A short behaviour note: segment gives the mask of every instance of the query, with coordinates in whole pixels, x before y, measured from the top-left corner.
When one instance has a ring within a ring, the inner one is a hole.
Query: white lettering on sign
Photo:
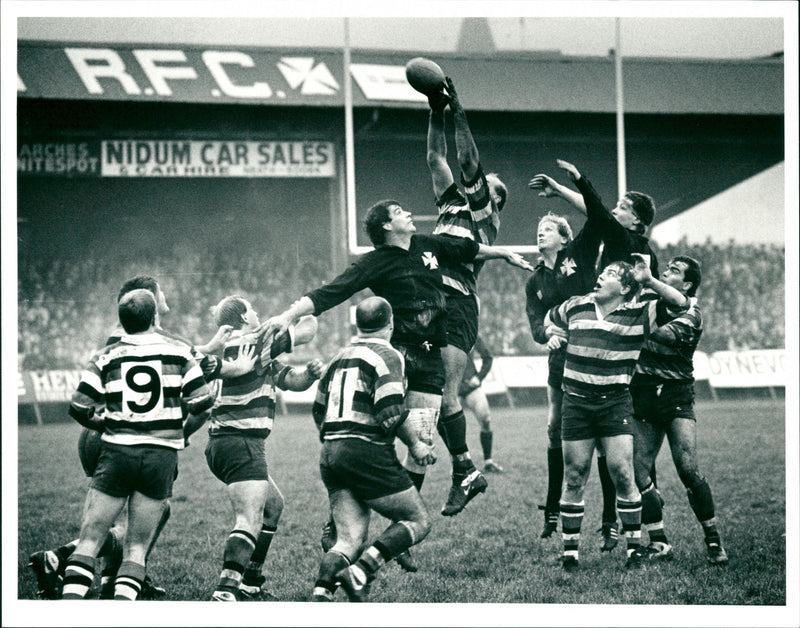
[[[181,63],[187,60],[185,54],[178,50],[134,50],[133,53],[156,92],[160,96],[169,96],[173,93],[165,79],[180,80],[197,80],[197,74],[193,68],[186,66],[171,66],[159,65],[163,63]]]
[[[241,67],[252,68],[255,64],[251,56],[243,53],[231,51],[205,51],[202,55],[202,59],[219,87],[226,96],[238,98],[270,98],[274,93],[267,82],[256,82],[251,85],[237,85],[233,83],[225,70],[223,65],[237,65]]]
[[[133,78],[127,73],[125,65],[118,53],[110,49],[78,48],[66,48],[65,51],[77,73],[89,93],[94,94],[103,94],[104,90],[97,79],[102,78],[116,79],[128,95],[141,95],[141,90]]]
[[[17,163],[18,172],[29,174],[57,174],[76,175],[99,174],[99,157],[92,155],[88,143],[79,143],[69,142],[63,143],[53,142],[51,143],[24,143],[19,145]]]

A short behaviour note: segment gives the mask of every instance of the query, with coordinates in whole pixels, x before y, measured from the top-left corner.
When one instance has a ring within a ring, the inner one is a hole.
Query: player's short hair
[[[153,294],[153,296],[157,298],[159,287],[158,281],[153,277],[145,275],[137,275],[125,281],[120,290],[118,296],[118,304],[124,295],[134,290],[141,289],[147,290]]]
[[[616,261],[608,264],[606,268],[613,266],[617,267],[618,271],[618,279],[623,287],[628,287],[629,291],[625,295],[625,300],[630,300],[636,295],[639,290],[640,286],[639,282],[635,278],[633,272],[633,267],[630,263],[622,261]]]
[[[568,222],[565,217],[549,212],[539,220],[537,227],[544,223],[550,222],[556,225],[559,235],[567,238],[567,241],[572,241],[573,237],[573,232]]]
[[[223,298],[214,309],[214,315],[217,326],[226,325],[230,325],[235,329],[241,329],[243,322],[243,318],[247,311],[247,304],[243,297],[238,295],[233,295]]]
[[[498,211],[502,211],[507,201],[508,195],[508,191],[507,187],[500,178],[498,174],[494,172],[486,174],[487,181],[491,186],[490,177],[494,179],[494,184],[495,190],[500,198],[500,200],[497,204]]]
[[[363,223],[365,230],[373,245],[378,246],[384,244],[386,240],[386,230],[382,227],[391,220],[389,208],[394,205],[402,207],[398,201],[390,199],[386,199],[378,202],[371,206],[368,210]]]
[[[692,257],[684,255],[679,255],[672,258],[671,262],[681,262],[685,264],[686,268],[684,272],[684,281],[692,284],[690,289],[687,290],[687,296],[691,297],[695,296],[702,279],[702,274],[700,262]]]
[[[656,207],[653,198],[647,194],[635,191],[628,191],[624,196],[630,200],[634,212],[640,220],[640,224],[636,226],[636,231],[643,234],[647,226],[651,224],[655,216]]]
[[[155,296],[147,289],[140,288],[133,290],[122,296],[118,305],[118,315],[121,324],[126,333],[133,334],[145,331],[154,324],[157,305]]]

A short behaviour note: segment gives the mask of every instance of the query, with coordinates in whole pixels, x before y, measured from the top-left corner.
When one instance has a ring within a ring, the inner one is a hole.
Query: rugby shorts
[[[237,482],[248,481],[268,481],[269,477],[265,451],[265,438],[234,434],[222,434],[218,435],[210,435],[205,451],[206,460],[210,470],[217,478],[227,485]]]
[[[178,462],[178,450],[154,445],[120,445],[103,441],[100,456],[92,480],[91,487],[110,496],[123,498],[138,492],[154,500],[163,500],[172,496],[172,490]]]
[[[405,491],[413,486],[407,471],[400,464],[393,444],[380,445],[355,438],[324,440],[320,455],[320,472],[322,480],[329,494],[342,490],[349,490],[357,499],[365,501],[384,497]]]
[[[651,383],[635,384],[630,388],[633,401],[634,418],[640,421],[656,425],[665,425],[678,418],[696,420],[694,412],[694,403],[695,393],[693,383],[673,381],[660,384]]]
[[[563,396],[562,409],[562,441],[572,441],[632,434],[633,409],[630,392],[627,390],[607,396],[585,397],[565,392]]]
[[[407,390],[438,395],[442,396],[445,381],[444,368],[440,347],[405,344],[395,344],[394,347],[403,354],[405,361],[405,373],[407,380]]]
[[[465,295],[459,292],[450,291],[447,295],[446,303],[447,323],[447,339],[448,345],[455,346],[467,353],[471,351],[477,339],[479,323],[479,309],[477,297],[473,295]]]

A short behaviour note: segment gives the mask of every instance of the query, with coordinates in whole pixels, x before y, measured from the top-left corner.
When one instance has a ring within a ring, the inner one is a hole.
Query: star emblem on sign
[[[576,272],[576,265],[575,261],[571,258],[566,258],[563,262],[560,269],[562,274],[569,276]]]
[[[432,270],[438,269],[438,261],[435,256],[430,252],[424,252],[422,256],[422,260],[425,266]]]

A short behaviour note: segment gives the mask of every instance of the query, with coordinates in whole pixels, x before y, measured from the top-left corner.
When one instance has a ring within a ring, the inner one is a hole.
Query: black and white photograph
[[[3,367],[2,626],[799,626],[800,622],[798,279],[798,15],[794,1],[578,2],[412,0],[399,4],[354,2],[47,2],[2,0],[2,341]]]

